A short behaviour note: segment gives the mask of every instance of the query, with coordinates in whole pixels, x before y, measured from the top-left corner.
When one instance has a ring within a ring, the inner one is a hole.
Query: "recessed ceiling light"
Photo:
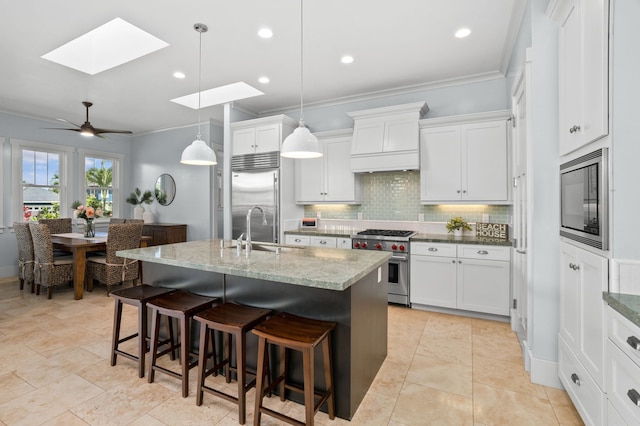
[[[259,30],[258,35],[262,38],[263,38],[267,39],[272,37],[273,36],[273,32],[271,29],[267,28],[263,28]]]
[[[263,95],[263,92],[243,82],[234,83],[203,91],[201,93],[200,107],[202,108],[214,105],[218,105],[237,100]],[[198,109],[198,92],[173,99],[171,101],[194,109]]]
[[[173,73],[173,76],[178,79],[184,79],[186,76],[183,72],[177,71]]]
[[[468,36],[471,32],[471,30],[467,28],[462,28],[457,31],[456,30],[455,37],[458,38],[463,38]]]
[[[353,62],[354,60],[354,58],[350,55],[345,55],[341,58],[341,62],[345,64],[349,64]]]
[[[270,79],[268,77],[264,76],[258,79],[259,82],[263,84],[266,84],[270,82]]]
[[[115,19],[45,54],[41,58],[93,75],[133,60],[168,46],[169,44],[119,18]]]

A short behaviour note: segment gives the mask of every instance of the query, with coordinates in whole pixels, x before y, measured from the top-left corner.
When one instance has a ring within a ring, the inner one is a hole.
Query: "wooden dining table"
[[[52,234],[51,237],[53,248],[72,253],[73,257],[73,270],[74,298],[78,300],[83,298],[85,279],[87,253],[101,251],[106,251],[107,237],[107,233],[96,233],[95,237],[85,238],[83,233],[72,233]],[[151,238],[147,236],[142,236],[140,244],[140,247],[146,247]],[[142,275],[140,271],[140,279]]]

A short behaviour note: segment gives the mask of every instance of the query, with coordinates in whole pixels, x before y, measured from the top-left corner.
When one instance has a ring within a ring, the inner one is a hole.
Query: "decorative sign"
[[[476,222],[476,237],[483,237],[500,239],[507,240],[508,238],[508,224],[486,223]]]

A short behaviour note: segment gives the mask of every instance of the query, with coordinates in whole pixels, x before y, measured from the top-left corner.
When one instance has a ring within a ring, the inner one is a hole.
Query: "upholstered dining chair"
[[[126,219],[124,218],[110,218],[109,223],[110,224],[122,224],[126,223]]]
[[[144,224],[144,220],[142,219],[126,219],[126,223],[129,224],[136,223],[140,224]]]
[[[60,257],[54,258],[50,231],[48,225],[32,222],[28,224],[33,241],[34,253],[34,281],[36,288],[36,294],[39,295],[41,286],[47,287],[47,298],[51,300],[53,287],[73,280],[73,261],[72,257]]]
[[[13,226],[17,241],[18,249],[19,284],[21,291],[24,287],[24,282],[31,286],[31,291],[34,292],[34,248],[31,234],[28,223],[14,223]]]
[[[91,257],[87,259],[85,281],[87,284],[87,290],[92,292],[94,279],[107,286],[107,294],[109,294],[111,286],[115,284],[119,284],[129,280],[138,280],[138,261],[115,256],[117,251],[131,249],[139,247],[142,233],[142,224],[134,223],[126,223],[124,224],[110,224],[108,230],[106,248],[106,256],[101,256]]]
[[[56,218],[54,219],[39,219],[38,223],[47,225],[51,234],[70,233],[72,232],[72,218]]]

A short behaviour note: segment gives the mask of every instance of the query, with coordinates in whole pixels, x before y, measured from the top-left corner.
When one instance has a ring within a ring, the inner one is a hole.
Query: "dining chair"
[[[53,287],[73,280],[73,261],[72,257],[54,257],[50,230],[48,225],[34,222],[30,222],[29,227],[32,238],[34,250],[34,281],[36,288],[36,294],[39,295],[41,286],[47,287],[47,298],[51,300]]]
[[[126,219],[126,223],[129,224],[136,223],[140,224],[144,224],[144,220],[142,219]]]
[[[39,219],[38,223],[47,225],[51,234],[70,233],[72,232],[72,218],[54,218],[52,219]]]
[[[19,286],[21,290],[24,288],[24,282],[31,286],[31,291],[34,292],[34,248],[31,234],[28,223],[14,223],[13,226],[17,241],[18,249]]]
[[[88,291],[93,291],[94,279],[107,286],[107,295],[109,294],[111,286],[115,284],[119,284],[129,280],[138,281],[138,261],[115,256],[117,251],[130,249],[139,248],[142,232],[142,224],[132,223],[127,223],[123,224],[110,224],[108,230],[106,248],[106,255],[87,258],[85,278]]]
[[[122,224],[126,223],[126,219],[124,218],[110,218],[109,223],[110,224]]]

